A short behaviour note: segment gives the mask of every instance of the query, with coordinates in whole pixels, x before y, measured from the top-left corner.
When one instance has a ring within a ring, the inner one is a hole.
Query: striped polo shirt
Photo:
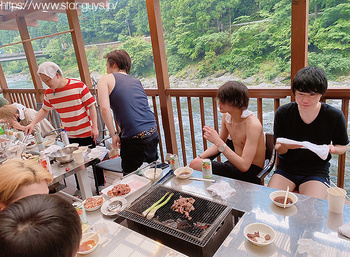
[[[94,98],[87,87],[82,81],[74,79],[68,79],[68,83],[62,88],[58,88],[54,91],[49,88],[45,90],[44,101],[42,108],[48,111],[55,109],[59,113],[62,123],[62,125],[67,132],[69,138],[80,138],[87,137],[91,136],[92,123],[88,108],[96,102]]]

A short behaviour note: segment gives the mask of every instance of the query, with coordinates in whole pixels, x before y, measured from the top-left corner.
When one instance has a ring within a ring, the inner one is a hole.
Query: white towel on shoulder
[[[302,147],[300,148],[305,149],[307,149],[313,152],[318,155],[321,159],[326,160],[328,156],[329,152],[329,146],[324,144],[325,145],[317,145],[307,141],[297,141],[285,138],[277,138],[276,143],[287,144],[301,145]]]
[[[244,110],[241,115],[241,118],[247,118],[249,116],[254,114],[254,112],[248,110]],[[229,123],[233,122],[232,121],[231,115],[228,113],[226,115],[226,121]]]

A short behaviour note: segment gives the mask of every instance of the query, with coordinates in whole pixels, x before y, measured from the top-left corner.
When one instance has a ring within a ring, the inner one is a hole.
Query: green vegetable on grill
[[[142,214],[145,218],[147,214],[162,201],[163,201],[165,197],[170,193],[168,191],[165,195],[156,202],[150,207],[142,213]]]
[[[156,206],[148,213],[146,217],[148,220],[153,218],[157,210],[166,204],[174,194],[175,193],[171,193],[167,199],[163,202]]]

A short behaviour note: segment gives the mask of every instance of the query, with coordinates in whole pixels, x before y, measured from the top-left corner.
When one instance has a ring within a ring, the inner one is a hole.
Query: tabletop
[[[229,183],[231,187],[235,189],[236,193],[227,199],[223,200],[211,196],[207,189],[212,183],[208,182],[194,181],[183,181],[173,177],[164,185],[196,195],[207,197],[213,200],[225,203],[233,208],[234,215],[240,219],[229,235],[218,250],[214,256],[228,256],[232,254],[232,250],[236,251],[234,256],[311,256],[306,253],[303,254],[297,251],[298,247],[298,242],[300,238],[314,240],[309,242],[324,250],[321,256],[350,256],[350,240],[337,232],[339,226],[350,222],[350,205],[345,205],[343,214],[339,214],[328,212],[328,201],[298,194],[298,202],[291,207],[284,209],[276,206],[269,198],[270,193],[277,190],[268,187],[214,175],[215,182],[225,181]],[[245,226],[256,222],[263,223],[272,227],[276,232],[276,239],[274,243],[268,246],[260,247],[254,245],[247,241],[243,233]],[[192,175],[196,177],[201,177],[201,172],[195,171]]]
[[[337,232],[339,226],[350,222],[350,205],[345,205],[343,214],[336,214],[328,211],[328,201],[298,194],[298,202],[293,206],[285,209],[275,206],[268,196],[276,189],[213,175],[216,182],[226,181],[237,192],[225,200],[212,196],[207,189],[212,183],[208,182],[189,180],[178,180],[167,167],[163,172],[162,176],[167,176],[159,182],[168,187],[215,201],[223,203],[231,207],[236,223],[233,229],[213,256],[232,256],[233,251],[235,256],[293,256],[304,257],[309,256],[350,257],[350,240]],[[101,243],[95,251],[86,256],[180,256],[184,255],[143,235],[137,233],[125,227],[127,222],[117,224],[121,219],[113,223],[114,219],[102,215],[100,211],[87,212],[88,222],[96,231],[105,226],[109,229],[101,235]],[[275,230],[276,238],[274,242],[268,246],[260,247],[253,245],[245,238],[243,231],[246,225],[257,222],[267,224]],[[145,193],[160,181],[155,181],[149,188],[145,188],[127,200],[131,202]],[[298,245],[309,243],[310,247],[303,250],[298,249]],[[201,172],[195,171],[192,176],[202,178]]]

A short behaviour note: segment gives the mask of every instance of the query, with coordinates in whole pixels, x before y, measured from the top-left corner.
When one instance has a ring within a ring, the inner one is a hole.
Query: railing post
[[[344,188],[345,172],[345,171],[346,152],[338,157],[338,167],[337,186],[343,188]],[[342,111],[345,117],[345,120],[348,121],[349,113],[349,99],[342,99]],[[349,122],[346,122],[346,128],[348,123]]]
[[[167,63],[166,58],[165,46],[163,32],[159,0],[146,0],[151,40],[154,59],[155,68],[157,80],[159,97],[161,113],[166,145],[167,153],[178,153],[176,139],[174,119],[172,103],[170,96],[166,94],[166,89],[170,88]]]

